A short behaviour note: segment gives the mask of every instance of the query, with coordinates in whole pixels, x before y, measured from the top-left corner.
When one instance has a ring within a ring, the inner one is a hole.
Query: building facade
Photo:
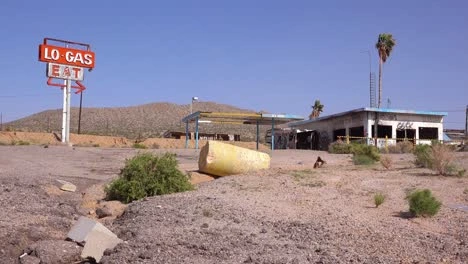
[[[375,145],[375,125],[376,119],[378,124],[377,131],[377,147],[383,147],[389,145],[395,144],[400,141],[408,140],[413,141],[417,144],[430,144],[432,140],[443,140],[443,118],[448,113],[440,112],[417,111],[374,108],[361,108],[332,115],[320,117],[315,119],[289,123],[288,126],[295,130],[297,134],[297,148],[302,148],[320,150],[327,150],[330,143],[340,139],[353,141],[356,140],[363,141],[369,144]]]

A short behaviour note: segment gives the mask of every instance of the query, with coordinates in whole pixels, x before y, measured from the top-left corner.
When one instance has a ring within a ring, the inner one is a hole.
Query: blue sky
[[[378,73],[378,56],[374,48],[379,33],[392,33],[398,44],[384,67],[383,90],[383,107],[390,98],[392,108],[402,109],[448,111],[445,121],[445,128],[463,128],[468,95],[468,2],[463,0],[441,1],[307,1],[244,0],[228,1],[213,0],[161,1],[42,1],[2,0],[0,7],[0,108],[5,122],[48,109],[62,108],[62,94],[59,89],[47,86],[45,72],[46,64],[38,61],[38,46],[44,37],[49,37],[89,43],[96,54],[96,69],[85,73],[84,107],[129,106],[155,102],[189,103],[192,96],[198,96],[201,101],[212,101],[250,109],[307,116],[315,99],[320,99],[325,106],[324,115],[369,106],[369,91],[368,87],[369,65],[367,50],[371,52],[373,72]],[[72,106],[79,105],[79,95],[73,95]]]

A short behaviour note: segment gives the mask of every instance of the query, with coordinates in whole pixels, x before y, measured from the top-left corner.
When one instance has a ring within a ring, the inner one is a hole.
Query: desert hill
[[[185,124],[181,122],[182,118],[190,113],[190,105],[181,105],[163,102],[161,103],[153,103],[136,106],[124,107],[102,108],[82,108],[81,133],[85,134],[115,136],[120,136],[130,138],[145,137],[160,137],[167,131],[185,131]],[[56,132],[60,133],[62,120],[62,109],[54,109],[41,112],[4,124],[4,127],[10,130],[33,132]],[[253,140],[255,137],[255,126],[251,125],[238,125],[200,124],[200,132],[215,133],[241,134],[241,140]],[[193,105],[193,111],[232,112],[257,112],[253,110],[243,109],[228,105],[211,102],[198,102]],[[79,108],[72,107],[71,112],[71,133],[76,133],[78,130],[78,120]],[[262,138],[268,126],[260,126]],[[189,128],[194,131],[193,124]]]

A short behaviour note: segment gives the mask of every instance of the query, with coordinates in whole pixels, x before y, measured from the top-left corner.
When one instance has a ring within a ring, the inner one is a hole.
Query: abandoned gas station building
[[[395,144],[400,141],[410,140],[418,144],[430,144],[432,140],[443,140],[443,117],[448,114],[444,112],[435,112],[403,110],[376,108],[361,108],[332,115],[320,117],[315,119],[289,123],[288,125],[295,134],[296,148],[301,149],[327,150],[330,143],[339,139],[359,140],[374,145],[375,141],[374,122],[378,119],[377,138],[377,146],[382,148],[386,144],[390,145]]]

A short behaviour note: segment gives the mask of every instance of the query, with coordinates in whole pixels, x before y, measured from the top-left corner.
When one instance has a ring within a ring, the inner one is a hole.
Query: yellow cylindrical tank
[[[270,166],[270,157],[268,154],[216,141],[208,141],[206,145],[201,150],[199,160],[199,171],[218,176],[224,176],[245,173],[262,169],[268,169]]]

